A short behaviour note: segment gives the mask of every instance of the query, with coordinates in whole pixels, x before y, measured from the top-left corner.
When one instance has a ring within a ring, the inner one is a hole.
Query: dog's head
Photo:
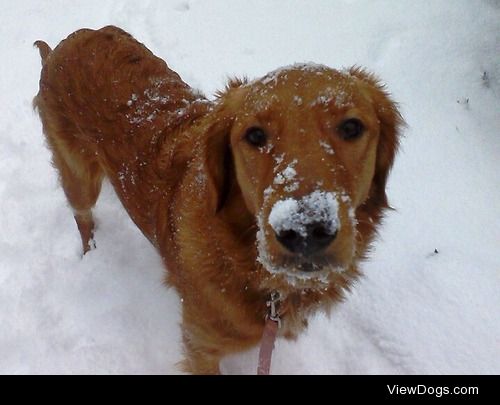
[[[385,186],[398,144],[398,134],[402,121],[395,104],[373,76],[358,68],[340,71],[317,65],[294,65],[271,73],[254,82],[232,81],[219,99],[213,113],[213,122],[206,136],[206,161],[210,187],[210,204],[214,212],[222,210],[227,201],[229,176],[238,185],[248,212],[254,216],[257,226],[256,239],[258,260],[269,274],[268,280],[306,288],[331,282],[335,276],[350,269],[364,249],[383,208],[387,207]]]

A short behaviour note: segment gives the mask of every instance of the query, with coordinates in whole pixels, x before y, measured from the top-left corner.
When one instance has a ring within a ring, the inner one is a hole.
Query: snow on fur
[[[176,363],[181,359],[180,310],[177,294],[163,286],[164,270],[162,260],[127,215],[107,183],[96,206],[96,249],[81,259],[79,235],[44,142],[38,117],[32,112],[31,101],[38,89],[40,57],[30,44],[41,38],[53,47],[70,32],[83,27],[98,28],[111,23],[124,27],[179,73],[185,82],[209,95],[225,86],[225,75],[260,77],[276,67],[310,59],[337,68],[360,64],[382,77],[409,125],[388,184],[389,202],[397,210],[389,211],[369,259],[362,265],[363,277],[330,316],[319,314],[310,320],[308,332],[295,341],[277,340],[271,372],[277,374],[500,374],[499,255],[500,228],[492,218],[500,218],[500,191],[498,178],[500,89],[497,33],[500,22],[500,6],[493,0],[462,0],[418,2],[407,0],[376,2],[370,0],[295,2],[243,1],[233,8],[229,0],[140,2],[133,0],[88,0],[68,9],[54,7],[53,0],[19,0],[2,9],[2,55],[13,62],[13,69],[4,69],[0,78],[0,263],[0,373],[114,374],[177,373]],[[225,359],[222,366],[224,373],[255,373],[258,352],[254,349]],[[145,95],[130,95],[131,106]],[[295,97],[295,106],[304,102]],[[149,115],[129,117],[147,119]]]

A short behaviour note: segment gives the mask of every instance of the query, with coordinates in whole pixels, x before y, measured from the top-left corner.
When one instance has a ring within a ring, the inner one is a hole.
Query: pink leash
[[[257,375],[269,375],[271,363],[271,360],[278,329],[281,325],[281,321],[276,308],[280,301],[280,297],[278,291],[273,291],[271,294],[271,299],[265,303],[269,308],[269,313],[268,313],[262,337],[259,353],[259,358],[257,371]]]

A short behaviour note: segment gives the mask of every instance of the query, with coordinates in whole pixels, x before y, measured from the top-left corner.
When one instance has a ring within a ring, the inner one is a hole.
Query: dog
[[[166,282],[177,290],[182,301],[183,370],[197,374],[218,374],[221,357],[256,346],[262,336],[270,293],[280,293],[281,336],[293,339],[307,326],[307,319],[314,311],[330,309],[360,274],[358,264],[366,256],[388,204],[385,187],[397,150],[403,121],[397,106],[378,79],[360,67],[338,70],[311,63],[286,66],[255,80],[233,79],[211,101],[188,85],[164,62],[122,29],[110,26],[97,30],[84,29],[74,32],[53,50],[44,41],[36,41],[42,60],[40,87],[34,101],[65,194],[72,209],[82,240],[83,255],[95,246],[92,211],[99,194],[103,178],[107,176],[132,220],[159,252],[167,268]]]

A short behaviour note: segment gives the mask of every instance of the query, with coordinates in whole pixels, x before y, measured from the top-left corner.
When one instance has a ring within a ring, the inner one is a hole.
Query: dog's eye
[[[247,142],[256,147],[264,147],[267,141],[267,136],[265,132],[260,128],[256,127],[251,127],[253,128],[248,129],[245,135],[245,138]]]
[[[353,140],[358,138],[361,136],[365,129],[363,124],[360,120],[355,118],[351,118],[346,120],[341,123],[337,129],[342,139],[347,140]]]

